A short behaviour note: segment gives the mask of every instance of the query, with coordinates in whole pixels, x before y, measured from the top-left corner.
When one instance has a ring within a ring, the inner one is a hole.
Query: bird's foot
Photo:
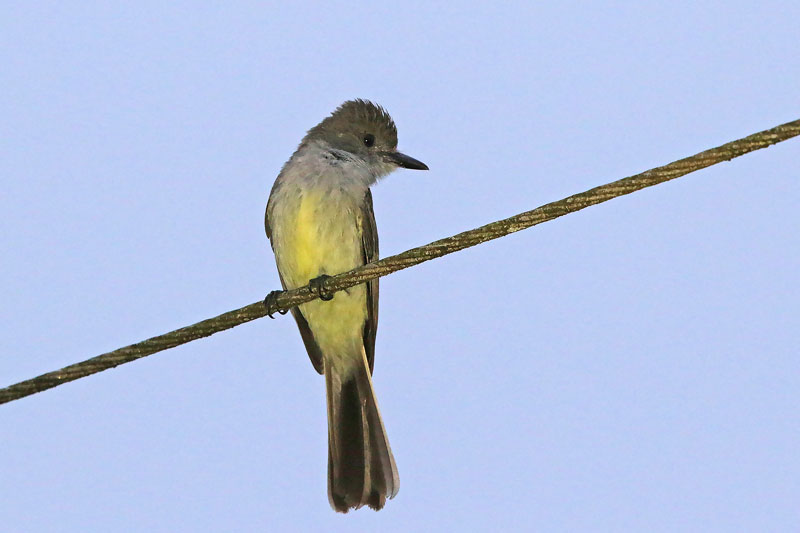
[[[310,292],[319,296],[320,299],[324,301],[329,301],[333,299],[334,294],[335,293],[327,289],[325,285],[330,276],[323,274],[309,281]]]
[[[267,316],[268,316],[272,319],[276,318],[272,315],[276,312],[282,315],[286,314],[289,310],[280,309],[277,303],[277,298],[285,291],[279,290],[274,290],[269,293],[264,300],[264,305],[266,309]]]

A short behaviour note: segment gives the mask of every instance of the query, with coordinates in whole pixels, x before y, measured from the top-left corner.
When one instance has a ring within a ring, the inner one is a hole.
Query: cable
[[[433,242],[329,278],[326,282],[326,288],[331,291],[339,291],[375,278],[384,276],[402,269],[510,234],[608,200],[640,190],[781,142],[800,134],[800,120],[795,120],[648,171],[594,188],[545,205],[532,210]],[[262,302],[257,302],[186,327],[127,346],[10,386],[0,390],[0,404],[7,403],[110,368],[222,331],[264,316],[266,312]],[[281,293],[276,302],[282,310],[316,299],[316,295],[311,293],[308,286]]]

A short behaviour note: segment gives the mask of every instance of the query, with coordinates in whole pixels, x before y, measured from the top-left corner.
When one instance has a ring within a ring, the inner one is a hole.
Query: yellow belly
[[[363,263],[362,247],[359,228],[359,210],[350,197],[329,190],[324,192],[306,191],[290,205],[281,206],[280,223],[273,225],[275,243],[279,252],[276,256],[278,268],[288,289],[305,285],[312,279],[323,274],[332,275],[347,271]],[[301,305],[300,309],[307,320],[317,342],[325,354],[344,354],[360,353],[364,323],[366,319],[366,290],[363,284],[335,294],[334,299],[326,302],[318,300]]]

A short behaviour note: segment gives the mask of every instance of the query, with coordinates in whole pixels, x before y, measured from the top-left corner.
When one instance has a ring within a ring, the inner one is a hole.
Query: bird
[[[368,100],[354,99],[343,103],[307,133],[274,182],[266,207],[265,229],[273,251],[283,291],[308,285],[320,298],[294,307],[291,311],[314,369],[325,377],[328,430],[328,501],[335,511],[344,513],[365,506],[379,511],[399,491],[399,476],[372,384],[378,316],[379,283],[377,278],[335,293],[327,289],[326,281],[329,277],[378,260],[378,236],[370,187],[396,169],[428,170],[427,165],[397,150],[397,129],[394,121],[384,108]],[[275,303],[281,291],[272,291],[265,299],[268,315],[280,310]]]

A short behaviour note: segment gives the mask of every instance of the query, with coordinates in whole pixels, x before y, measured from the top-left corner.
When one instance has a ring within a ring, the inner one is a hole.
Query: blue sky
[[[0,517],[9,531],[432,531],[439,530],[632,531],[796,531],[800,526],[800,416],[798,184],[799,140],[792,141],[382,279],[374,382],[401,477],[401,493],[382,510],[337,515],[327,506],[324,380],[313,371],[291,319],[262,320],[0,407]],[[305,132],[344,100],[362,96],[386,106],[398,124],[401,149],[431,166],[428,173],[399,171],[377,185],[373,193],[383,255],[396,253],[800,117],[800,40],[797,2],[582,3],[478,5],[408,3],[402,8],[346,3],[306,4],[150,2],[110,3],[5,2],[0,9],[0,211],[0,296],[0,387],[255,301],[280,284],[263,229],[263,209],[274,178]]]

